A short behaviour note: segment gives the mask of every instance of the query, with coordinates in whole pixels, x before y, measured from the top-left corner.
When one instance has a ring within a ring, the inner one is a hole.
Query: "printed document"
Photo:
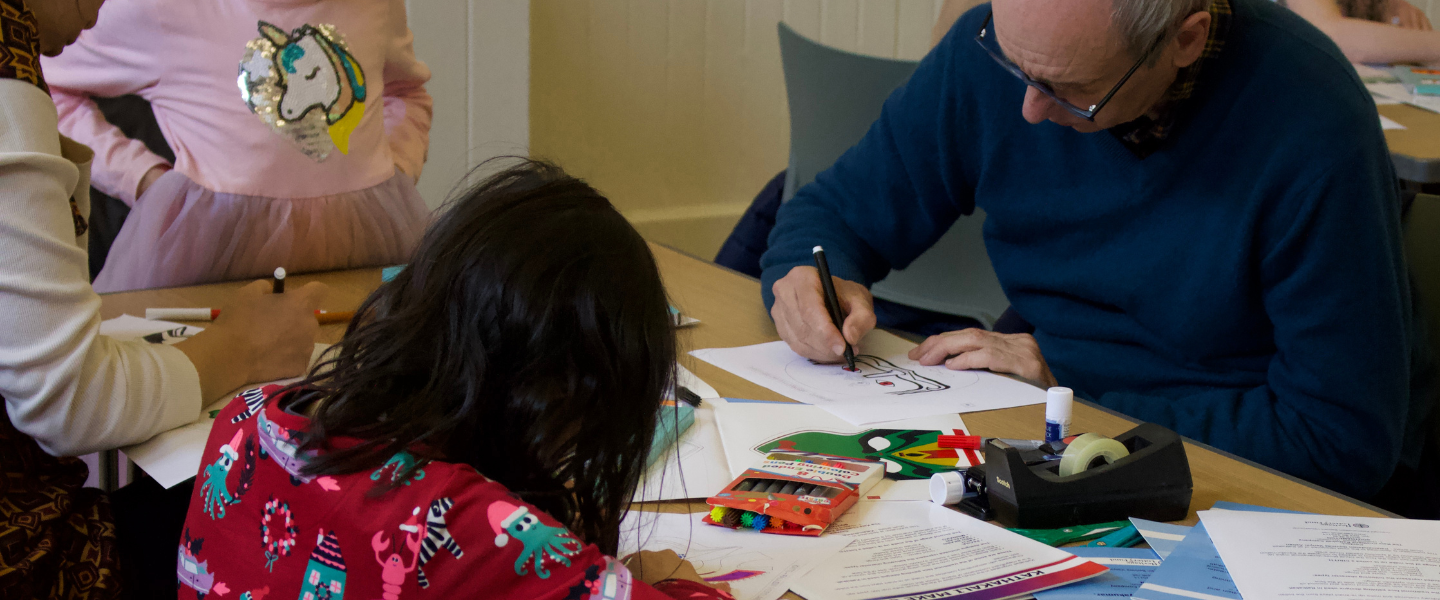
[[[862,501],[841,517],[825,535],[851,538],[852,543],[791,587],[805,598],[835,600],[937,600],[942,599],[995,600],[1012,598],[1094,577],[1107,571],[1106,567],[946,508],[923,502]]]
[[[1440,598],[1440,522],[1434,521],[1280,513],[1256,513],[1211,510],[1198,513],[1242,596],[1255,599],[1320,598],[1367,600],[1418,600]]]

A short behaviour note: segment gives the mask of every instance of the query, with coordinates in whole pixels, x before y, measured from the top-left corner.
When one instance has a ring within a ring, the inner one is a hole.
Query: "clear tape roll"
[[[1063,477],[1085,472],[1093,466],[1099,466],[1096,462],[1103,459],[1105,464],[1113,463],[1129,454],[1125,446],[1119,442],[1093,433],[1087,433],[1078,437],[1067,447],[1062,456],[1059,468],[1059,475]]]

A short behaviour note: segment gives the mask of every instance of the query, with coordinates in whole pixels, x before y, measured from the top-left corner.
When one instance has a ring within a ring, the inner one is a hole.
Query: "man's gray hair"
[[[1130,53],[1137,59],[1160,40],[1173,34],[1180,23],[1194,13],[1207,11],[1211,0],[1113,0],[1113,21],[1115,28],[1120,34]]]

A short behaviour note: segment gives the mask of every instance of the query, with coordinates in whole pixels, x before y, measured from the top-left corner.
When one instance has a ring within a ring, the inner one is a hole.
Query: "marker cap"
[[[146,308],[146,320],[169,320],[202,321],[212,320],[218,316],[219,310],[208,308]]]
[[[930,495],[933,502],[939,505],[952,505],[960,502],[964,493],[964,478],[959,471],[946,471],[932,475],[929,486]]]
[[[955,435],[938,435],[937,442],[938,447],[945,449],[958,449],[979,450],[983,448],[983,438],[979,436]]]

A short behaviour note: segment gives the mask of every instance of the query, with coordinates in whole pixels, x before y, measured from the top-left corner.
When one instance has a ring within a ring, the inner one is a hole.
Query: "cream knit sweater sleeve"
[[[175,348],[138,342],[119,342],[98,334],[101,302],[89,283],[86,251],[78,246],[69,197],[88,206],[88,167],[66,158],[58,132],[56,109],[49,96],[32,84],[12,79],[0,79],[0,388],[10,420],[18,430],[35,438],[44,449],[56,455],[78,455],[140,442],[156,434],[196,420],[202,408],[198,373],[185,355]]]

